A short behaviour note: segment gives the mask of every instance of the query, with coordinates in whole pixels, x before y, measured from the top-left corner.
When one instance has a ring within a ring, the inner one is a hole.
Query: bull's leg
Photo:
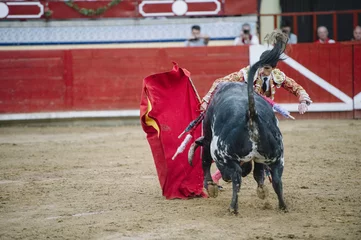
[[[232,166],[233,165],[231,169],[227,168],[228,172],[230,170],[234,172],[231,174],[232,184],[232,198],[229,211],[234,214],[238,214],[238,192],[240,191],[241,183],[241,178],[242,170],[238,162],[232,162]]]
[[[217,197],[218,195],[218,186],[213,181],[210,170],[212,162],[212,157],[211,157],[209,145],[208,146],[204,146],[203,151],[202,161],[202,165],[204,176],[204,186],[207,190],[209,197]]]
[[[283,192],[282,177],[284,165],[283,167],[283,161],[278,161],[277,163],[269,167],[271,167],[272,184],[275,191],[278,197],[279,203],[279,208],[282,210],[287,211],[287,208],[283,198]]]
[[[264,172],[265,166],[264,164],[254,162],[254,166],[253,175],[254,178],[257,183],[257,196],[261,199],[265,199],[269,194],[267,187],[264,184],[265,176]]]

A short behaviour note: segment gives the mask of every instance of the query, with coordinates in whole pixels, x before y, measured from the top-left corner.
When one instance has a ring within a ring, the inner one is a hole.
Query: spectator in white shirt
[[[188,38],[185,42],[185,46],[190,47],[194,47],[207,46],[209,41],[209,37],[210,36],[201,34],[201,29],[199,25],[195,25],[191,27],[191,37]]]
[[[291,32],[292,28],[291,30],[291,25],[290,23],[285,21],[281,28],[282,32],[286,34],[289,38],[288,44],[297,44],[298,40],[296,35]]]
[[[235,38],[234,45],[257,45],[259,44],[259,40],[257,36],[251,34],[251,29],[250,24],[246,23],[242,25],[242,31],[239,37]]]

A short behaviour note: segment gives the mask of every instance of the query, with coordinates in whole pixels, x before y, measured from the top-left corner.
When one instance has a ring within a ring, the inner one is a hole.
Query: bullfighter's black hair
[[[266,65],[277,66],[278,61],[282,60],[280,58],[286,47],[288,41],[288,37],[279,30],[276,30],[270,34],[266,36],[265,40],[270,44],[274,43],[274,48],[271,50],[265,51],[261,56],[260,60],[251,66],[248,76],[247,83],[248,81],[248,95],[249,105],[250,123],[252,129],[252,119],[255,119],[256,113],[254,97],[253,82],[254,76],[256,73],[258,68]]]

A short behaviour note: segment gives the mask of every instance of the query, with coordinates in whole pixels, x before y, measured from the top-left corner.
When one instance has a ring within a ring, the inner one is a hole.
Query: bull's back
[[[217,91],[214,95],[208,108],[204,122],[204,132],[206,141],[210,143],[216,139],[218,142],[216,147],[222,158],[227,158],[231,152],[232,157],[242,158],[252,151],[252,143],[250,139],[248,123],[248,108],[247,85],[242,83],[224,83]]]
[[[228,131],[232,131],[232,129],[238,128],[239,125],[244,125],[248,122],[248,118],[247,114],[248,108],[247,88],[246,84],[240,83],[222,83],[218,88],[213,97],[209,106],[206,113],[205,125],[210,127],[210,126],[214,125],[213,129],[215,135],[220,135],[221,132]]]
[[[216,138],[218,142],[217,149],[226,149],[227,153],[222,154],[224,155],[235,154],[238,159],[244,161],[248,161],[250,157],[257,156],[260,158],[265,157],[261,161],[269,159],[278,159],[283,153],[282,136],[277,125],[277,121],[272,108],[261,96],[255,94],[255,100],[257,115],[253,121],[257,128],[258,135],[258,139],[255,144],[250,137],[249,121],[250,121],[248,112],[249,108],[248,104],[247,85],[242,83],[224,83],[217,91],[214,95],[207,111],[204,123],[204,128],[205,140],[211,143],[212,139]]]

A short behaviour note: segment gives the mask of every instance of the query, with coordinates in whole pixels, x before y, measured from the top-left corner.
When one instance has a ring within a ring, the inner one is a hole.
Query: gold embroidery
[[[285,76],[283,72],[276,68],[277,69],[272,70],[272,73],[274,81],[277,85],[281,85],[285,80]]]
[[[297,96],[303,95],[309,97],[303,87],[296,83],[293,79],[286,77],[284,73],[278,69],[274,69],[272,72],[271,77],[269,81],[269,90],[264,93],[262,87],[263,81],[261,78],[261,72],[257,71],[253,82],[254,86],[254,91],[262,95],[265,95],[269,97],[273,100],[276,93],[276,87],[280,89],[281,85],[284,89],[292,93]],[[238,72],[232,73],[222,78],[217,79],[213,84],[210,90],[207,94],[203,99],[203,102],[208,102],[211,96],[217,85],[221,82],[243,82],[247,80],[248,74],[251,66],[246,66],[248,67],[243,68]]]
[[[251,66],[246,66],[248,67],[242,68],[239,72],[239,74],[241,74],[243,78],[243,81],[247,81],[249,71],[250,67]]]

